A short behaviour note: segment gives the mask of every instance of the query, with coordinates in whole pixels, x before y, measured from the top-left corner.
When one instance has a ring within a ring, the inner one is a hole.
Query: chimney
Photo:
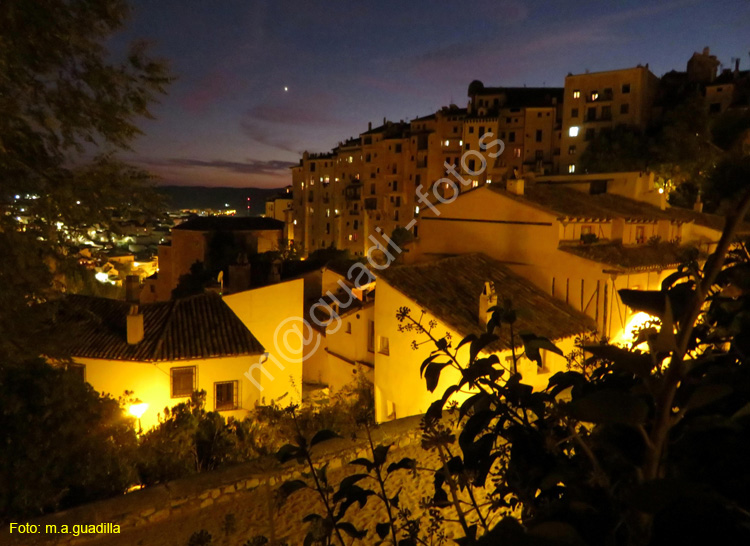
[[[700,198],[700,195],[698,195],[694,204],[693,209],[695,211],[701,213],[703,212],[703,204]]]
[[[707,45],[703,50],[703,55],[708,56],[710,53],[710,49]]]
[[[735,67],[734,71],[736,76],[739,72],[739,70],[740,58],[736,58],[735,61]]]
[[[495,289],[494,282],[488,281],[484,283],[483,290],[479,297],[479,324],[485,327],[491,318],[492,312],[488,310],[497,305],[497,295]]]
[[[506,183],[506,190],[510,193],[518,195],[524,195],[524,179],[523,178],[519,179],[508,179]]]
[[[144,318],[142,313],[140,313],[138,305],[132,305],[126,319],[126,335],[127,343],[131,345],[137,344],[143,340],[144,336]]]
[[[250,263],[238,263],[230,265],[228,272],[229,276],[228,289],[230,293],[242,292],[251,288],[251,275],[252,271]]]
[[[140,304],[140,278],[136,275],[127,275],[125,281],[125,299],[128,303],[135,304]]]
[[[372,121],[368,122],[368,131],[371,130],[372,130],[372,122],[370,122]]]

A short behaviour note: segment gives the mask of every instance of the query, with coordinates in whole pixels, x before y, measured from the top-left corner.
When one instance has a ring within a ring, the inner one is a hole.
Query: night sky
[[[647,63],[658,77],[671,69],[684,70],[690,55],[708,45],[727,68],[739,56],[743,70],[750,68],[750,0],[632,1],[487,0],[472,2],[416,1],[363,1],[131,0],[133,12],[129,27],[111,41],[114,52],[133,39],[148,39],[155,57],[167,59],[178,79],[152,111],[158,119],[141,124],[145,134],[124,157],[160,176],[163,184],[276,187],[292,182],[288,166],[298,161],[301,151],[327,151],[343,140],[366,130],[368,121],[411,119],[452,103],[465,107],[468,83],[477,78],[489,86],[563,86],[565,74],[623,68]]]

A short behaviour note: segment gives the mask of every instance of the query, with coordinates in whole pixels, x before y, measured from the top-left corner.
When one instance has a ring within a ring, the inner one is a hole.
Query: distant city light
[[[663,194],[664,192],[664,188],[659,188],[658,190],[659,194]]]

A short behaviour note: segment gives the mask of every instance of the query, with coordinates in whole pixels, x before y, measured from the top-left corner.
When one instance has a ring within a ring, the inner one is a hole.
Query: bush
[[[16,364],[4,364],[0,369],[0,428],[2,435],[0,446],[0,519],[28,517],[120,494],[136,481],[134,466],[136,440],[133,419],[125,415],[117,401],[108,396],[101,396],[73,372],[51,366],[41,358]]]
[[[139,448],[138,471],[142,484],[149,485],[180,478],[194,473],[213,470],[223,465],[241,460],[236,431],[233,422],[227,423],[218,412],[206,412],[205,407],[205,390],[193,394],[190,401],[176,405],[170,410],[165,407],[165,416],[160,421],[159,425],[142,436]]]

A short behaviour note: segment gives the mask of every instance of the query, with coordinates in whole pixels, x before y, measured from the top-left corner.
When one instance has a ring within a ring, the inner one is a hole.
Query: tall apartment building
[[[390,236],[397,227],[408,227],[418,213],[414,194],[421,184],[423,193],[431,190],[434,183],[445,176],[444,161],[458,161],[461,154],[464,110],[452,105],[434,114],[407,122],[393,122],[385,120],[381,126],[373,128],[371,124],[359,137],[340,144],[329,153],[319,154],[304,153],[299,165],[292,167],[294,241],[306,252],[331,247],[348,250],[355,256],[364,256],[373,243],[368,237],[378,231]]]
[[[464,151],[475,150],[480,152],[486,162],[486,168],[481,176],[474,177],[473,185],[521,176],[525,173],[550,174],[558,171],[558,164],[562,118],[563,88],[509,88],[499,87],[485,88],[481,81],[473,81],[468,88],[469,99],[463,133]],[[490,146],[484,151],[480,145],[480,140],[489,131],[495,136],[483,138],[486,145],[499,138],[504,144],[503,153],[496,157],[492,157],[499,151],[499,145]],[[464,172],[472,170],[471,165],[464,165]]]
[[[585,149],[589,141],[602,131],[609,130],[621,124],[645,129],[652,117],[652,112],[659,85],[659,79],[645,66],[638,66],[634,68],[566,76],[564,94],[563,129],[561,141],[560,173],[576,173],[578,165],[578,158]]]

